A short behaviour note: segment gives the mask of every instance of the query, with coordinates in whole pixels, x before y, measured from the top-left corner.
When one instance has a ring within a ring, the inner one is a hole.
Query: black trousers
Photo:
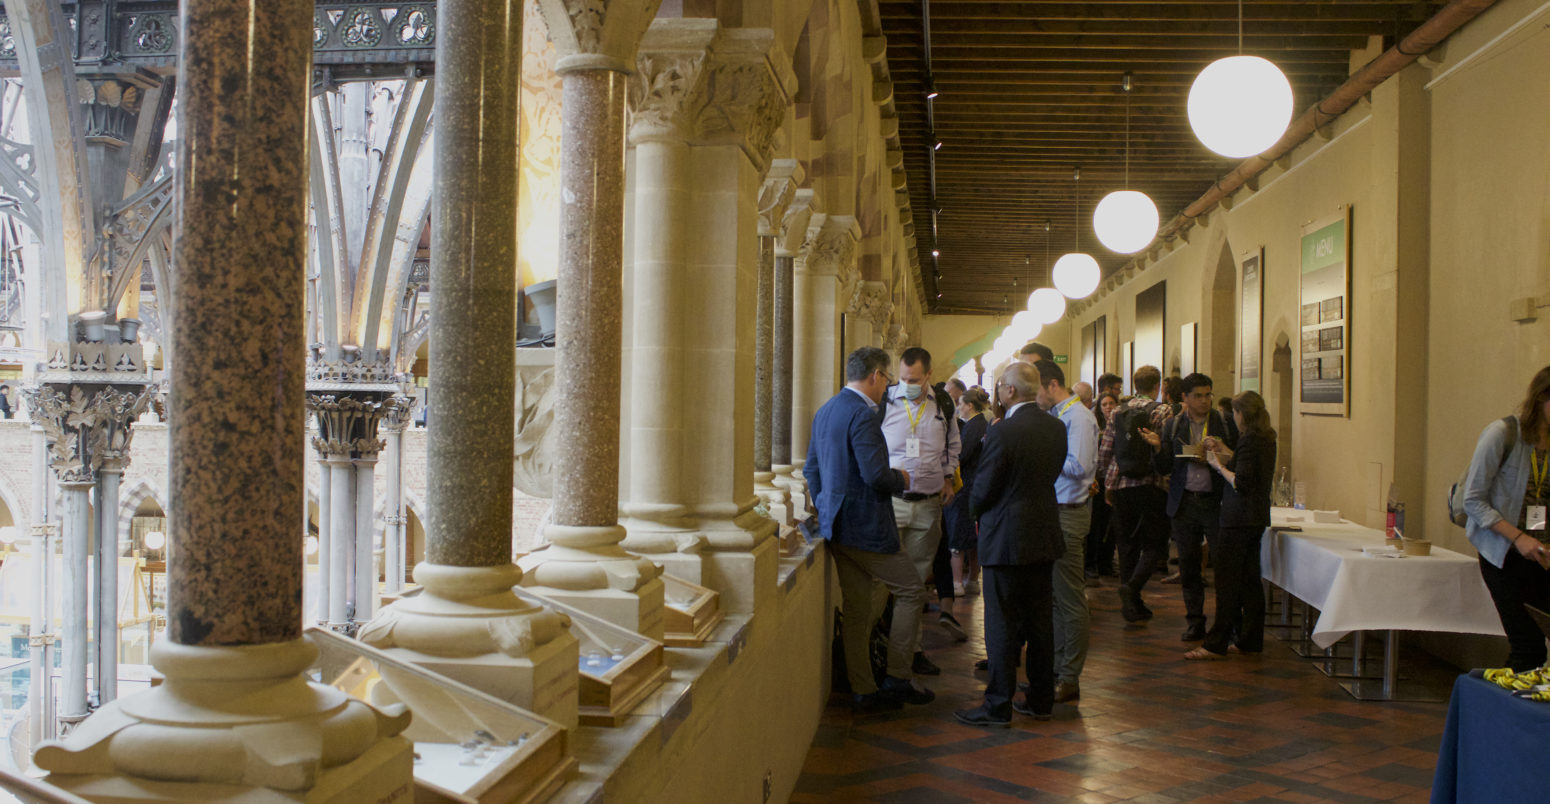
[[[1216,593],[1216,618],[1202,646],[1214,653],[1226,653],[1229,645],[1234,644],[1247,653],[1263,651],[1265,599],[1261,576],[1261,544],[1264,528],[1256,526],[1222,527],[1212,543]]]
[[[1203,576],[1203,546],[1208,543],[1215,544],[1219,527],[1221,500],[1219,495],[1185,492],[1171,522],[1171,536],[1178,553],[1180,578],[1186,611],[1186,620],[1189,627],[1204,629],[1206,622],[1204,610],[1205,592]]]
[[[989,675],[985,696],[985,707],[996,717],[1011,717],[1011,702],[1016,691],[1017,652],[1027,644],[1025,664],[1029,685],[1028,704],[1037,713],[1050,713],[1053,707],[1054,683],[1053,652],[1052,561],[1028,565],[983,567],[984,627]]]
[[[943,536],[939,541],[938,548],[933,560],[933,578],[939,600],[955,599],[955,593],[948,534],[946,513],[944,509],[943,522]]]
[[[1520,555],[1515,549],[1509,548],[1501,568],[1497,568],[1482,556],[1479,560],[1482,576],[1491,595],[1509,642],[1508,666],[1517,672],[1542,666],[1548,658],[1545,637],[1523,606],[1528,605],[1550,612],[1550,572]]]
[[[1093,497],[1092,517],[1086,545],[1085,560],[1085,569],[1088,575],[1113,574],[1115,545],[1111,525],[1112,507],[1104,500],[1101,492]]]
[[[1166,516],[1166,494],[1154,485],[1119,489],[1114,492],[1114,504],[1112,510],[1112,524],[1119,555],[1119,577],[1122,584],[1139,593],[1148,581],[1159,558],[1166,559],[1170,525]]]

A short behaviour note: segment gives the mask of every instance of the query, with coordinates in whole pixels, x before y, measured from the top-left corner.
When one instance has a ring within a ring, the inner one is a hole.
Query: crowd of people
[[[1112,373],[1071,386],[1049,348],[1032,342],[995,379],[992,392],[954,380],[933,386],[931,354],[922,348],[906,349],[896,366],[884,350],[864,346],[847,356],[845,388],[816,412],[804,472],[816,514],[815,531],[828,541],[842,590],[841,629],[845,674],[857,712],[876,712],[933,701],[935,694],[917,680],[941,671],[919,647],[931,584],[936,590],[938,624],[957,641],[970,638],[958,617],[961,598],[982,594],[987,686],[981,705],[954,713],[965,724],[992,727],[1009,725],[1014,712],[1047,721],[1055,704],[1078,701],[1091,628],[1088,592],[1103,574],[1116,574],[1121,617],[1140,628],[1153,618],[1141,593],[1156,570],[1167,568],[1170,541],[1177,554],[1187,613],[1182,641],[1197,644],[1184,655],[1200,661],[1263,648],[1264,599],[1259,590],[1259,541],[1269,521],[1277,442],[1262,397],[1250,390],[1216,404],[1212,380],[1200,372],[1165,381],[1157,367],[1143,365],[1132,377],[1134,396],[1121,396],[1122,379]],[[870,661],[869,637],[880,616],[879,587],[891,594],[885,671],[878,682]],[[1207,630],[1202,563],[1206,543],[1212,551],[1216,591],[1215,620]],[[1016,699],[1018,664],[1026,670],[1026,694]]]

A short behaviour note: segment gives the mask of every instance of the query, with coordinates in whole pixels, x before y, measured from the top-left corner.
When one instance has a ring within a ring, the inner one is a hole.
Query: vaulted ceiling
[[[1131,259],[1104,249],[1091,230],[1094,203],[1111,190],[1126,189],[1126,115],[1129,106],[1129,187],[1151,195],[1165,223],[1238,163],[1207,151],[1189,129],[1185,102],[1194,77],[1213,60],[1239,52],[1238,0],[1183,2],[1020,0],[879,0],[927,298],[934,312],[1010,312],[1021,309],[1031,289],[1049,285],[1049,264],[1077,244],[1098,259],[1106,275]],[[1375,36],[1386,49],[1445,4],[1412,0],[1243,0],[1242,51],[1275,61],[1292,83],[1297,114],[1343,83],[1352,68],[1352,51],[1367,48]],[[928,119],[926,95],[928,74],[939,92]],[[1120,83],[1131,72],[1133,88],[1127,96]]]

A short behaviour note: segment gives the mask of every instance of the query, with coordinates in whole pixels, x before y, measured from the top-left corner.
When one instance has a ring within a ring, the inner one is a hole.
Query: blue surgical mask
[[[921,395],[923,387],[921,384],[915,384],[905,383],[903,386],[905,398],[912,401],[916,399]]]

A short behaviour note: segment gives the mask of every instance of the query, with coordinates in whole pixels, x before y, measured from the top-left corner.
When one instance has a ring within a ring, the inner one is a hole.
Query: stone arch
[[[130,532],[133,517],[141,504],[148,500],[155,502],[165,513],[167,512],[166,495],[154,482],[147,478],[138,478],[126,488],[121,488],[117,519],[116,534],[121,540],[125,534]]]
[[[1228,240],[1224,238],[1217,249],[1213,276],[1208,289],[1208,303],[1205,308],[1208,312],[1209,330],[1201,334],[1208,340],[1202,351],[1207,358],[1205,364],[1215,383],[1218,393],[1232,393],[1236,391],[1238,370],[1236,352],[1239,327],[1236,299],[1238,289],[1236,260]]]
[[[30,506],[24,508],[21,504],[21,499],[4,476],[0,474],[0,503],[4,504],[8,511],[12,520],[12,524],[18,529],[19,536],[26,536],[30,534],[31,514]]]

